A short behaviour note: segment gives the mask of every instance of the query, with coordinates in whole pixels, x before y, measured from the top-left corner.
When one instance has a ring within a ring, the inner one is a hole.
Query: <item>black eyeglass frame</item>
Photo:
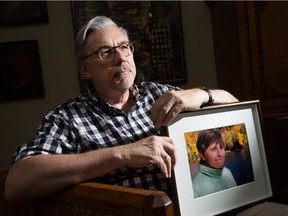
[[[131,51],[131,54],[134,53],[134,47],[132,42],[124,42],[116,46],[112,47],[102,47],[95,51],[81,58],[79,58],[80,61],[84,60],[94,55],[95,55],[102,61],[107,61],[101,57],[101,55],[100,51],[103,49],[111,50],[113,53],[113,55],[114,57],[115,49],[120,47],[126,44]],[[129,56],[128,54],[127,56]]]

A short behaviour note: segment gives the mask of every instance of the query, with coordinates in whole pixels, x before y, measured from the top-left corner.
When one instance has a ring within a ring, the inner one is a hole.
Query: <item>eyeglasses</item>
[[[115,54],[115,49],[118,48],[122,54],[126,57],[130,55],[134,52],[134,47],[132,43],[130,42],[126,42],[116,46],[112,47],[108,47],[100,48],[100,49],[93,52],[92,53],[85,56],[79,59],[79,60],[83,60],[88,58],[92,56],[92,55],[96,55],[100,60],[105,61],[109,61],[113,59]]]

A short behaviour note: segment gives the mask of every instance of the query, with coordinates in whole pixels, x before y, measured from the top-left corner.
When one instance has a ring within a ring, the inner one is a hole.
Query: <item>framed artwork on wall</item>
[[[174,172],[174,191],[175,203],[177,215],[185,216],[202,215],[216,215],[228,212],[241,207],[264,200],[272,196],[272,192],[265,152],[262,131],[262,122],[260,110],[260,102],[257,100],[224,105],[212,106],[197,111],[180,113],[167,128],[167,134],[173,139],[177,146],[178,160]]]
[[[44,23],[48,22],[48,18],[47,3],[44,1],[1,1],[0,4],[0,26],[5,26],[24,25],[40,23]]]
[[[0,101],[15,99],[19,99],[39,97],[44,96],[44,88],[42,76],[40,59],[37,40],[27,40],[29,41],[24,41],[8,42],[0,43]]]
[[[97,15],[104,15],[115,21],[118,25],[123,27],[128,30],[129,37],[135,48],[134,57],[137,67],[137,72],[141,74],[144,80],[153,81],[161,83],[180,84],[186,82],[186,77],[184,55],[184,50],[182,36],[182,29],[179,2],[175,1],[71,1],[75,33],[79,31],[82,26],[90,19]]]

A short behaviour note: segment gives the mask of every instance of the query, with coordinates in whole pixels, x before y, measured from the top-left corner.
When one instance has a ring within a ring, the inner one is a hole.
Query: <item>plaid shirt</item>
[[[35,137],[34,140],[19,147],[13,157],[12,165],[19,159],[29,155],[46,154],[71,154],[80,153],[103,148],[123,145],[134,142],[153,135],[160,135],[160,131],[155,128],[150,118],[150,109],[152,104],[165,92],[173,90],[181,90],[177,87],[149,82],[142,82],[141,84],[132,86],[131,90],[135,97],[135,101],[134,105],[129,113],[125,113],[118,109],[111,106],[94,94],[93,88],[90,87],[86,93],[72,100],[68,100],[54,109],[49,111],[44,117]],[[117,169],[107,174],[103,177],[94,179],[94,181],[117,185],[127,186],[155,190],[160,190],[167,191],[167,186],[166,181],[159,169],[151,165],[143,168],[137,169],[126,167]]]

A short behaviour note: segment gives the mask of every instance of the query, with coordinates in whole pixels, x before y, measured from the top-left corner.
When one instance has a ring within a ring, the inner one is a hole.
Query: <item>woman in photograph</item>
[[[237,186],[236,185],[236,182],[231,172],[228,168],[224,167],[225,155],[225,144],[222,138],[220,131],[217,129],[210,129],[208,130],[204,130],[200,132],[198,138],[197,143],[197,147],[200,157],[199,167],[199,171],[192,179],[194,194],[194,198],[199,197],[220,191]]]

